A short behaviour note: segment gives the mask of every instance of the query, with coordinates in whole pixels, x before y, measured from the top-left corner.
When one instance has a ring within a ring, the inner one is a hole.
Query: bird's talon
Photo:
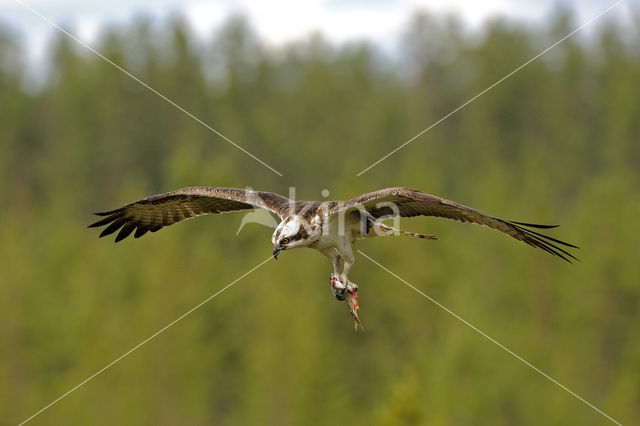
[[[347,288],[340,280],[340,278],[335,274],[331,274],[330,280],[332,293],[336,300],[341,301],[345,300],[345,292]]]
[[[344,294],[334,289],[332,289],[332,293],[335,299],[339,301],[344,301],[345,299],[345,298]]]

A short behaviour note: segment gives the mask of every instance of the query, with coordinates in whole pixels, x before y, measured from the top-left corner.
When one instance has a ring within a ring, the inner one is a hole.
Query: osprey
[[[97,227],[108,225],[99,236],[103,237],[119,230],[114,242],[122,240],[135,231],[134,237],[139,238],[149,231],[155,232],[166,226],[197,216],[263,208],[277,214],[281,219],[272,236],[274,259],[283,251],[303,247],[313,248],[332,260],[333,272],[330,276],[330,287],[335,298],[339,300],[346,300],[356,328],[360,323],[358,316],[357,285],[347,278],[354,261],[352,245],[355,241],[380,235],[401,234],[428,239],[438,239],[434,236],[409,232],[384,224],[382,220],[395,217],[434,216],[482,225],[504,232],[512,237],[570,262],[575,257],[560,246],[578,247],[532,230],[555,228],[550,225],[540,225],[504,220],[452,201],[404,187],[387,188],[361,195],[347,201],[295,201],[275,193],[230,188],[195,186],[148,197],[113,210],[95,214],[106,217],[88,226]]]

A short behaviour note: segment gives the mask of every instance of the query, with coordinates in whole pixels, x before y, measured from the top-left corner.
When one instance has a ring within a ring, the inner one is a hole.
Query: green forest
[[[285,194],[295,186],[297,199],[346,198],[385,187],[404,186],[441,196],[509,220],[562,225],[549,234],[577,245],[579,262],[568,263],[487,228],[436,218],[401,219],[401,228],[439,236],[438,242],[402,236],[366,240],[354,246],[622,424],[640,423],[640,13],[625,27],[605,17],[581,34],[569,38],[367,172],[358,173],[581,25],[569,9],[556,9],[542,25],[495,18],[473,30],[457,17],[417,12],[407,24],[397,52],[391,53],[369,42],[333,43],[320,33],[277,47],[263,42],[243,16],[232,16],[208,39],[198,38],[180,15],[161,22],[142,17],[124,24],[104,26],[93,48],[284,175],[278,175],[65,35],[51,32],[44,69],[32,70],[19,29],[4,21],[0,33],[0,425],[21,422],[272,255],[271,228],[249,223],[237,234],[241,213],[204,217],[116,244],[88,227],[98,213],[153,194],[193,185],[251,188]],[[365,332],[355,332],[346,305],[333,299],[329,287],[330,261],[313,250],[295,250],[265,264],[34,418],[29,424],[56,425],[284,425],[522,425],[613,424],[603,416],[358,253],[350,278],[359,285],[360,315]],[[40,84],[28,83],[33,71],[43,76]]]

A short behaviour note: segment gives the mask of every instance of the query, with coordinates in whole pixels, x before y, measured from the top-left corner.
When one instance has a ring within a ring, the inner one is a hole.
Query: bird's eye
[[[280,242],[281,245],[284,245],[288,243],[289,242],[289,238],[283,238]]]

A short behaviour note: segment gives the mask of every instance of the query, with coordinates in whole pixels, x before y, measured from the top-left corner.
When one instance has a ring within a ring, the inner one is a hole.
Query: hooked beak
[[[284,249],[277,245],[274,245],[273,252],[273,256],[277,261],[277,257],[279,253]]]

